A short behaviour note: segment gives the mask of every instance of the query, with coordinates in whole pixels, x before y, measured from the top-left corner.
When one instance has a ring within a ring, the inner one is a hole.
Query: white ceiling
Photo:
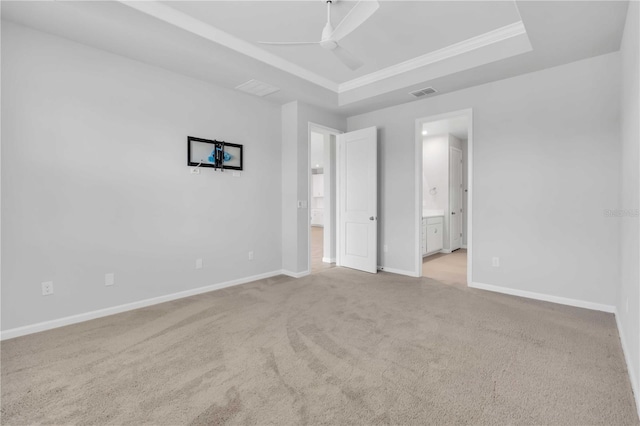
[[[395,2],[391,1],[383,2],[371,18],[341,41],[341,45],[359,57],[364,63],[363,67],[355,71],[349,69],[336,60],[332,53],[318,46],[280,46],[260,45],[257,41],[319,41],[327,18],[326,4],[322,1],[172,1],[163,3],[175,9],[255,45],[337,83],[343,83],[350,80],[449,46],[519,21],[520,17],[514,1],[490,2]],[[339,1],[332,4],[332,23],[334,28],[357,2],[353,1]]]
[[[423,135],[425,130],[427,133],[424,137],[429,137],[441,135],[450,134],[461,140],[466,140],[468,137],[468,119],[466,115],[430,122],[423,124]]]
[[[255,44],[259,39],[278,40],[317,38],[326,17],[322,1],[228,2],[206,1],[181,3],[92,1],[55,1],[1,2],[2,18],[133,59],[232,89],[250,79],[257,79],[282,88],[264,99],[278,104],[298,100],[338,112],[348,116],[415,100],[407,92],[432,85],[441,94],[618,50],[628,6],[627,2],[601,1],[433,2],[384,1],[370,20],[344,39],[344,45],[366,61],[366,66],[354,73],[343,67],[321,48],[301,51]],[[353,2],[336,3],[334,23],[347,13]],[[398,63],[415,55],[419,58]]]

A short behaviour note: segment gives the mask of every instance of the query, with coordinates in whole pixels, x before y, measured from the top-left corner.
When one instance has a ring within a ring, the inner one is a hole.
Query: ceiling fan
[[[379,2],[376,0],[361,0],[354,6],[340,23],[334,29],[331,23],[331,3],[339,0],[326,0],[327,6],[327,22],[322,32],[321,40],[316,42],[259,42],[260,44],[277,45],[320,45],[321,47],[334,53],[337,58],[348,67],[353,70],[357,69],[364,64],[350,52],[339,45],[338,41],[353,31],[366,21],[379,7]]]

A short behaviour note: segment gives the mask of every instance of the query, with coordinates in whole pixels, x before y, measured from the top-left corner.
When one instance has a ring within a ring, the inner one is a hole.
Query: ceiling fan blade
[[[330,39],[337,41],[349,34],[367,20],[379,7],[379,2],[376,0],[361,0],[353,7],[345,17],[337,26],[330,36]]]
[[[309,45],[318,44],[321,42],[264,42],[260,41],[259,44],[274,45]]]
[[[364,64],[350,52],[338,45],[332,52],[334,53],[339,60],[352,70],[355,70],[361,67]]]

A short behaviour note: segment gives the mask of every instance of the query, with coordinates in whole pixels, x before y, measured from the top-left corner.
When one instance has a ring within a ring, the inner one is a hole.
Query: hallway
[[[423,258],[422,271],[422,276],[434,279],[447,284],[467,286],[467,249],[459,249],[450,254],[440,253]]]

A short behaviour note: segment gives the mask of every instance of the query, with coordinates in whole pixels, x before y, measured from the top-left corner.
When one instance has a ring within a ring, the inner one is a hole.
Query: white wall
[[[324,149],[325,164],[324,171],[324,223],[323,246],[323,261],[334,263],[336,260],[336,196],[336,136],[328,133],[324,135],[325,140]]]
[[[473,281],[482,283],[613,306],[619,277],[619,241],[618,224],[604,216],[603,210],[617,205],[618,199],[620,141],[619,136],[620,54],[614,53],[377,111],[348,118],[349,131],[379,125],[380,191],[380,264],[385,267],[413,272],[416,258],[415,187],[415,119],[472,108],[474,120],[473,175]],[[501,268],[491,267],[491,256],[501,257]],[[387,254],[381,250],[383,244],[389,245]]]
[[[267,102],[3,21],[2,26],[2,330],[9,329],[281,269],[281,245],[280,108]],[[244,144],[245,168],[240,178],[203,168],[200,175],[192,175],[186,163],[187,135],[213,138]],[[54,280],[54,295],[42,297],[41,281]],[[116,285],[104,286],[104,273],[115,272]],[[195,271],[195,258],[204,258],[204,269]],[[249,250],[255,251],[255,261],[246,259]]]
[[[281,204],[282,256],[282,266],[283,270],[292,272],[297,271],[299,253],[297,224],[298,218],[298,211],[297,207],[299,179],[297,167],[299,143],[298,130],[298,107],[297,102],[291,102],[281,106],[281,131],[282,135],[281,156]]]
[[[448,185],[449,178],[448,173],[449,168],[448,161],[449,140],[448,135],[438,135],[424,138],[423,145],[423,208],[429,210],[443,210],[443,212],[448,209],[449,190]],[[431,192],[435,188],[434,193]]]
[[[639,81],[640,77],[639,56],[639,39],[640,3],[630,2],[621,49],[622,63],[621,81],[622,85],[622,103],[621,137],[622,141],[620,202],[617,208],[628,213],[621,217],[612,217],[611,221],[618,222],[621,234],[621,285],[617,300],[617,318],[635,393],[637,406],[640,414],[640,244],[640,229],[638,216],[634,214],[640,207],[640,125],[639,121],[640,111]]]
[[[322,176],[322,186],[324,183],[324,172],[322,168],[324,164],[325,146],[325,135],[312,131],[310,134],[310,167],[313,175],[314,170],[313,169],[317,167],[316,173]],[[324,209],[324,197],[316,197],[312,196],[310,199],[311,209]],[[312,179],[311,186],[315,192],[315,187],[314,182],[319,182]]]
[[[468,209],[468,143],[468,139],[463,139],[465,140],[461,140],[462,145],[463,165],[463,217],[462,234],[463,232],[462,243],[463,247],[466,247],[467,243],[467,231]]]
[[[312,130],[310,139],[311,149],[310,155],[311,161],[310,168],[322,168],[324,164],[324,156],[325,138],[322,133],[314,132]]]
[[[447,189],[449,193],[448,197],[449,199],[445,210],[444,223],[444,234],[445,240],[442,247],[446,250],[451,250],[451,227],[450,225],[452,217],[450,206],[450,189],[450,175],[451,171],[450,162],[450,156],[451,158],[450,149],[451,147],[456,148],[462,151],[462,141],[449,133],[448,137],[447,160]]]
[[[307,201],[309,197],[310,164],[309,159],[309,124],[312,123],[342,131],[346,128],[346,119],[337,114],[326,111],[300,102],[294,101],[282,106],[282,132],[283,136],[282,147],[282,221],[283,269],[294,276],[310,272],[309,257],[309,208],[297,208],[298,201]]]

